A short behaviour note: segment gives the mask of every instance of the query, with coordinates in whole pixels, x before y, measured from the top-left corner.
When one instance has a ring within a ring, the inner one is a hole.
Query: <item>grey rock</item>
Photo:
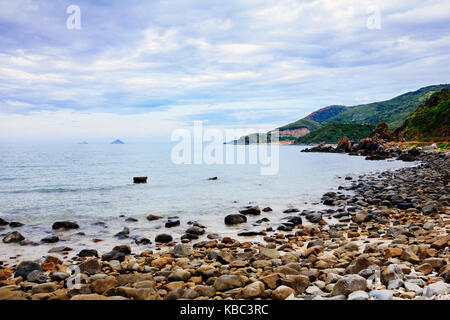
[[[40,264],[36,263],[32,261],[24,261],[20,263],[17,268],[14,276],[17,277],[22,277],[23,279],[27,279],[28,274],[35,270],[43,271],[42,270]]]
[[[48,278],[46,274],[39,270],[34,270],[28,274],[26,278],[27,280],[27,281],[35,283],[39,283],[39,284],[47,282]]]

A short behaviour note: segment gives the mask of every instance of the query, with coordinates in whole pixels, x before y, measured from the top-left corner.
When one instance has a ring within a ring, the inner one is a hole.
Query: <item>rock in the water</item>
[[[55,243],[59,241],[59,237],[52,235],[50,235],[46,237],[42,239],[41,238],[41,242],[46,243]]]
[[[248,215],[259,215],[261,214],[261,210],[260,210],[259,206],[253,206],[240,211],[241,214]]]
[[[205,232],[206,231],[202,228],[195,226],[192,227],[188,228],[186,231],[187,235],[188,234],[203,235]]]
[[[9,225],[11,228],[17,228],[22,226],[25,224],[18,222],[10,222]]]
[[[155,241],[157,242],[164,243],[171,242],[173,239],[171,235],[167,234],[160,234],[156,236]]]
[[[28,273],[29,275],[32,271],[37,270],[42,271],[40,264],[37,263],[32,261],[22,261],[17,267],[14,277],[22,277],[23,279],[27,279]]]
[[[52,226],[52,229],[56,230],[57,229],[78,229],[79,227],[80,226],[76,223],[68,221],[57,221],[59,222],[55,222]]]
[[[1,218],[0,219],[0,226],[5,226],[9,224],[10,223],[5,220]]]
[[[150,215],[147,216],[147,220],[151,221],[158,220],[162,218],[161,216],[158,216],[150,214]]]
[[[180,224],[180,220],[169,220],[165,223],[165,227],[167,228],[176,227],[174,226],[179,226]]]
[[[115,234],[115,237],[118,237],[120,239],[125,239],[129,237],[130,232],[129,228],[125,227],[124,226],[123,230]]]
[[[247,218],[245,215],[239,214],[232,214],[225,217],[225,224],[230,225],[243,223],[247,222]]]
[[[121,252],[126,255],[131,254],[131,247],[127,245],[118,245],[120,246],[115,246],[113,249],[113,251],[116,251]]]
[[[148,177],[146,176],[142,176],[140,177],[133,177],[133,182],[136,184],[143,183],[147,183],[147,181]]]
[[[97,250],[93,249],[83,249],[79,252],[78,256],[81,257],[99,257]]]
[[[15,231],[14,231],[7,234],[6,235],[3,239],[2,241],[5,243],[18,243],[23,240],[25,239],[19,232]]]
[[[348,152],[351,150],[352,144],[348,137],[346,136],[343,137],[339,139],[336,149],[336,152]]]

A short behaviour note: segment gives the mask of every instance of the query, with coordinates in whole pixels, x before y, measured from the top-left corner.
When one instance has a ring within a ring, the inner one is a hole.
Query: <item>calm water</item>
[[[341,154],[311,153],[301,153],[301,146],[280,146],[280,165],[278,174],[269,176],[260,175],[260,165],[176,165],[171,162],[171,145],[162,144],[88,145],[69,144],[65,145],[0,145],[0,216],[8,221],[20,221],[26,225],[16,229],[29,240],[38,241],[48,234],[52,234],[51,226],[54,221],[65,220],[76,221],[82,227],[75,232],[58,233],[62,241],[53,245],[42,245],[38,247],[21,247],[17,245],[0,243],[0,259],[7,259],[13,254],[34,255],[47,251],[50,246],[90,247],[102,250],[111,249],[112,243],[108,241],[93,244],[92,238],[110,239],[125,226],[129,227],[132,235],[146,236],[153,241],[155,235],[164,231],[178,237],[186,230],[188,221],[195,220],[206,226],[208,231],[222,234],[231,233],[244,229],[263,229],[252,226],[252,222],[262,217],[250,217],[247,224],[236,227],[225,227],[223,218],[249,204],[257,204],[261,207],[270,206],[275,210],[264,215],[273,220],[283,217],[281,211],[289,207],[303,209],[320,208],[319,201],[323,193],[332,190],[345,183],[342,178],[346,176],[397,168],[413,164],[394,161],[365,161],[363,157],[353,157]],[[164,220],[149,222],[144,218],[149,214],[180,217],[181,226],[169,229],[164,228]],[[149,176],[148,184],[132,184],[132,176]],[[256,146],[239,146],[225,145],[225,152],[230,148],[251,148]],[[129,223],[122,216],[138,218],[139,222]],[[133,240],[114,240],[114,243],[133,244]],[[106,227],[92,225],[100,221],[106,223]],[[212,176],[218,176],[218,181],[207,181]],[[0,233],[5,234],[11,228],[5,227]],[[77,235],[82,231],[86,235]]]

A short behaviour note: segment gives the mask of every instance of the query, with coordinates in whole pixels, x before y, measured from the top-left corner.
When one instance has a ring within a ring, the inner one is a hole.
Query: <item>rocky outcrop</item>
[[[388,142],[393,140],[393,134],[391,133],[387,123],[384,121],[380,121],[378,125],[376,127],[368,137],[378,141]]]

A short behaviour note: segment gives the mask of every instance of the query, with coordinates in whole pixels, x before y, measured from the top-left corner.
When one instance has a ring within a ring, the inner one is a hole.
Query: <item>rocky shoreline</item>
[[[0,265],[0,299],[67,300],[99,300],[250,299],[360,300],[373,299],[389,300],[394,299],[450,299],[450,266],[449,262],[450,218],[449,153],[416,149],[405,151],[366,144],[364,148],[345,149],[345,140],[339,144],[345,151],[376,158],[395,157],[405,161],[420,160],[419,166],[349,179],[350,186],[339,186],[338,191],[325,193],[321,200],[330,209],[319,211],[289,209],[285,211],[282,224],[269,227],[264,231],[250,231],[242,236],[248,237],[248,241],[241,241],[207,232],[204,227],[193,221],[180,243],[174,243],[169,233],[156,236],[157,249],[134,253],[128,245],[111,246],[112,251],[100,253],[93,249],[84,249],[77,253],[66,247],[56,247],[44,258],[38,261],[23,261],[16,265]],[[260,215],[261,211],[270,213],[270,208],[248,207],[237,214],[226,217],[226,223],[241,223],[249,215]],[[76,224],[60,223],[53,227],[60,229],[76,228]],[[21,239],[18,234],[9,233],[5,242]],[[324,217],[332,217],[337,221],[334,225],[325,221]],[[128,235],[125,228],[117,237]]]

